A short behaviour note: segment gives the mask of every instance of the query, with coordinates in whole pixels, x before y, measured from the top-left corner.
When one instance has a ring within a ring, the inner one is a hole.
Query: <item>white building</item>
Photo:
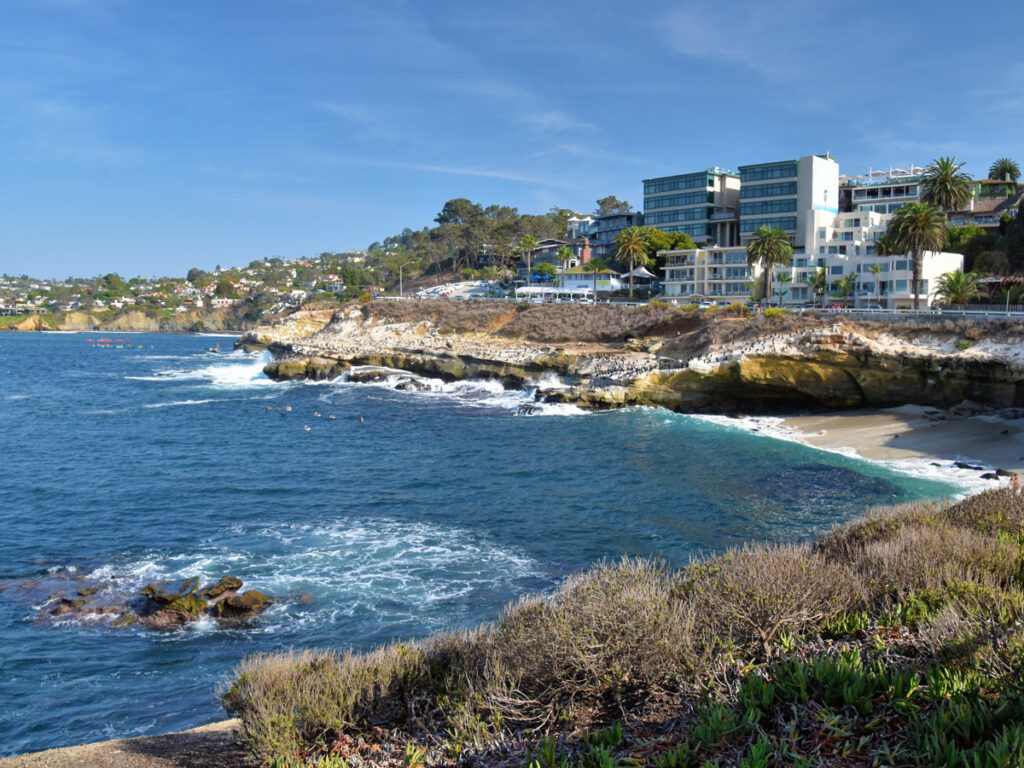
[[[791,243],[798,249],[809,245],[818,222],[839,214],[839,166],[835,159],[826,154],[805,156],[795,160],[740,166],[740,199],[739,224],[740,244],[744,246],[752,240],[757,229],[763,226],[780,229],[788,235]]]
[[[560,271],[558,277],[559,286],[567,290],[577,290],[588,289],[593,290],[594,284],[594,273],[579,267],[576,267]],[[597,287],[598,293],[609,293],[626,288],[618,273],[606,268],[597,273]]]
[[[924,169],[912,164],[908,170],[891,167],[887,170],[869,170],[868,174],[840,178],[841,194],[847,197],[853,211],[860,212],[893,213],[908,202],[920,202],[920,182],[923,177]]]
[[[818,224],[809,237],[810,248],[796,248],[789,266],[777,269],[773,276],[771,300],[787,306],[839,303],[857,307],[903,308],[913,306],[912,258],[907,255],[877,256],[875,241],[885,232],[892,215],[857,211],[830,216],[826,222],[821,211],[813,214]],[[761,277],[761,269],[748,267],[745,247],[662,252],[666,260],[664,285],[666,298],[692,300],[751,299],[754,286]],[[920,298],[923,305],[931,306],[939,275],[963,268],[963,258],[961,254],[927,252],[923,258]],[[828,287],[824,296],[815,295],[810,281],[818,269],[826,270]],[[850,274],[856,275],[848,295],[840,296],[842,282]]]

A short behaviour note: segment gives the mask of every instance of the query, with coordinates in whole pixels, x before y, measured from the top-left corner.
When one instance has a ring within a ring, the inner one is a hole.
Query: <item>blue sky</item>
[[[642,207],[641,178],[831,151],[847,174],[956,154],[977,177],[1000,155],[1024,161],[1024,65],[1019,56],[1024,3],[994,0],[975,13],[964,3],[818,0],[653,2],[407,2],[148,0],[0,0],[0,272],[56,278],[113,271],[128,275],[182,274],[193,266],[237,265],[268,256],[296,257],[364,247],[402,229],[427,227],[447,199],[461,196],[538,213],[555,206],[590,212],[597,197],[614,194]]]

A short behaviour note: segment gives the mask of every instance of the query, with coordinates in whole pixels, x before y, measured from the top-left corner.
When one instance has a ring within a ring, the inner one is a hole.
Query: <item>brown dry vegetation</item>
[[[630,733],[644,731],[649,765],[659,765],[650,745],[685,743],[703,758],[715,756],[749,765],[780,765],[803,755],[795,745],[804,725],[816,733],[820,709],[855,696],[854,710],[839,713],[853,735],[843,754],[902,742],[917,750],[926,738],[944,738],[941,722],[932,737],[919,731],[925,714],[942,715],[937,681],[919,708],[901,708],[882,730],[862,730],[874,710],[886,704],[914,669],[923,677],[959,669],[983,703],[1014,695],[1024,667],[1021,621],[1024,611],[1024,497],[1010,488],[991,491],[950,506],[922,503],[882,510],[836,530],[811,546],[745,546],[675,571],[658,562],[628,559],[570,578],[553,596],[521,599],[494,624],[469,633],[436,636],[417,643],[393,645],[365,655],[312,651],[254,656],[241,664],[226,685],[225,706],[241,717],[247,742],[265,758],[340,754],[338,745],[379,727],[394,729],[434,751],[435,762],[522,760],[528,734],[551,733],[569,745],[590,727],[623,721]],[[777,678],[782,691],[801,666],[819,664],[818,685],[837,675],[838,692],[815,706],[801,698],[773,720],[759,720],[773,701],[761,688]],[[731,706],[746,712],[742,740],[700,740],[715,719],[733,717]],[[966,759],[965,745],[957,741],[948,762]],[[775,751],[768,762],[748,761],[761,748]],[[1005,707],[985,721],[994,730],[1003,721]],[[995,730],[981,740],[1001,755]],[[1016,733],[1024,760],[1024,732]],[[872,764],[868,761],[801,764]],[[758,668],[767,682],[750,679]]]
[[[648,307],[601,304],[596,305],[511,303],[490,301],[419,300],[377,301],[357,305],[367,318],[372,317],[384,322],[417,322],[428,320],[442,332],[484,332],[539,342],[615,343],[634,338],[671,338],[671,349],[699,351],[713,344],[740,343],[773,334],[789,334],[841,324],[845,330],[867,334],[887,333],[909,339],[917,337],[982,339],[980,338],[1024,338],[1024,324],[1014,320],[995,320],[984,322],[966,319],[900,320],[871,321],[831,314],[789,312],[776,316],[753,314],[740,304],[710,311],[688,310],[657,302]]]

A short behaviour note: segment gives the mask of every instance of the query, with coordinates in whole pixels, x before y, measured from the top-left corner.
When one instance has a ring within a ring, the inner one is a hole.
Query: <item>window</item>
[[[756,181],[770,179],[792,178],[797,176],[797,162],[782,163],[749,167],[741,167],[740,172],[741,182],[745,183],[751,181]]]
[[[824,228],[819,228],[818,231],[818,239],[821,240],[825,240],[827,236],[826,229]]]
[[[828,249],[828,253],[834,255],[835,255],[839,253],[839,247],[837,246],[829,246]]]
[[[819,246],[818,253],[821,254],[825,254],[826,252],[826,248],[823,244],[822,246]]]
[[[764,184],[745,185],[741,187],[740,194],[740,199],[751,199],[756,198],[789,196],[797,194],[797,182],[788,182]]]
[[[837,266],[831,266],[828,273],[832,276],[843,276],[843,268],[842,264]]]
[[[842,232],[840,238],[843,241],[853,241],[853,232]]]
[[[904,270],[908,270],[908,260],[896,260],[894,269],[898,271]]]
[[[644,183],[644,195],[656,194],[686,189],[705,188],[711,185],[711,178],[705,173],[650,180]]]
[[[766,226],[770,228],[776,228],[784,230],[796,230],[796,216],[790,216],[787,217],[754,218],[740,221],[740,233],[752,233],[762,226]]]
[[[750,203],[741,203],[740,208],[740,216],[765,215],[769,214],[795,212],[797,209],[797,201],[794,197],[775,200],[768,200]]]
[[[900,292],[900,291],[904,292],[908,290],[908,280],[894,280],[894,290]]]
[[[713,194],[702,190],[700,191],[692,192],[674,195],[668,195],[656,197],[645,197],[644,205],[645,210],[675,207],[710,203],[713,202]]]
[[[709,209],[700,207],[676,210],[657,212],[650,212],[645,215],[645,224],[652,225],[676,222],[697,221],[706,220],[709,216]]]

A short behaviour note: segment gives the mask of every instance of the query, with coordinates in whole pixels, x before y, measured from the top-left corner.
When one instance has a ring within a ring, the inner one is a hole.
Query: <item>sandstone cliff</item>
[[[53,316],[31,316],[11,326],[14,331],[42,331],[51,330],[74,331],[147,332],[197,332],[242,331],[253,327],[255,323],[231,308],[199,309],[169,316],[151,316],[140,310],[126,310],[110,317],[78,311],[63,313]]]
[[[297,313],[278,325],[257,328],[238,340],[241,346],[270,348],[277,359],[266,367],[267,375],[279,379],[332,378],[357,365],[387,366],[447,380],[467,378],[496,378],[511,386],[531,385],[552,372],[567,386],[538,391],[539,398],[597,408],[647,404],[679,411],[766,411],[810,408],[881,407],[913,403],[946,407],[967,399],[1002,408],[1024,406],[1024,326],[944,321],[874,324],[830,315],[765,317],[659,309],[571,306],[542,306],[426,301],[349,306],[336,312]]]

